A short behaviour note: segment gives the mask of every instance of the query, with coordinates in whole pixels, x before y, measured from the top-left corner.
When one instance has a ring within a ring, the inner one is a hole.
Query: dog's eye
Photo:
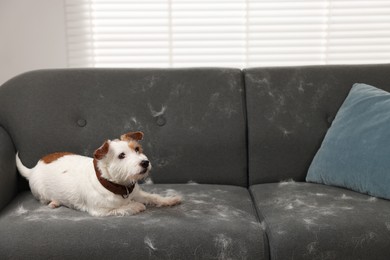
[[[120,153],[118,156],[119,159],[124,159],[125,157],[125,153]]]
[[[139,153],[140,152],[140,148],[138,147],[136,147],[135,150],[136,153]]]

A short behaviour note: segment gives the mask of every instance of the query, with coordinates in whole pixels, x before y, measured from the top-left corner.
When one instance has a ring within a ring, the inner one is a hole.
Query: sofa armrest
[[[0,126],[0,210],[8,204],[15,195],[17,191],[17,174],[15,160],[15,149],[12,141],[8,133]]]

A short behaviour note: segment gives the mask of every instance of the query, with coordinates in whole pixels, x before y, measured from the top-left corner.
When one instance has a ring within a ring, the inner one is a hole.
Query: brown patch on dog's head
[[[103,145],[96,150],[95,150],[94,154],[94,158],[98,160],[104,159],[102,158],[108,153],[109,149],[109,140],[106,140]]]
[[[142,147],[137,141],[131,140],[129,142],[128,140],[128,145],[130,148],[131,149],[135,151],[141,153],[139,154],[143,153],[143,151]]]
[[[139,132],[131,132],[121,135],[120,140],[125,141],[129,141],[134,140],[138,141],[143,139],[144,134],[143,133],[138,131]]]
[[[44,163],[49,164],[58,159],[64,156],[69,155],[73,155],[73,153],[67,152],[58,152],[50,154],[49,154],[45,156],[41,159]]]

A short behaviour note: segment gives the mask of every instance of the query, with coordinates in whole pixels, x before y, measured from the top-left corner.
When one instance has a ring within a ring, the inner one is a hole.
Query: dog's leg
[[[53,209],[61,206],[60,202],[59,202],[55,200],[51,200],[49,204],[48,205],[49,207]]]
[[[139,193],[133,199],[137,201],[144,204],[149,204],[157,206],[155,207],[169,206],[173,206],[181,203],[182,199],[179,195],[169,197],[165,197],[155,194],[148,193],[141,190],[139,190]]]
[[[90,209],[88,211],[91,215],[100,217],[103,216],[118,216],[133,215],[141,212],[146,210],[146,208],[144,204],[138,202],[132,201],[130,203],[124,206],[118,208]]]

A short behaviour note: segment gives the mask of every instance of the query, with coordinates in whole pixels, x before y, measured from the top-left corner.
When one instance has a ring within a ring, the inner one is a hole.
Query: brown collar
[[[120,195],[125,199],[130,195],[133,190],[135,186],[135,183],[128,186],[126,186],[114,183],[108,180],[103,177],[101,172],[97,165],[97,161],[95,158],[93,161],[95,171],[97,178],[102,185],[104,187],[108,190],[115,194]]]

